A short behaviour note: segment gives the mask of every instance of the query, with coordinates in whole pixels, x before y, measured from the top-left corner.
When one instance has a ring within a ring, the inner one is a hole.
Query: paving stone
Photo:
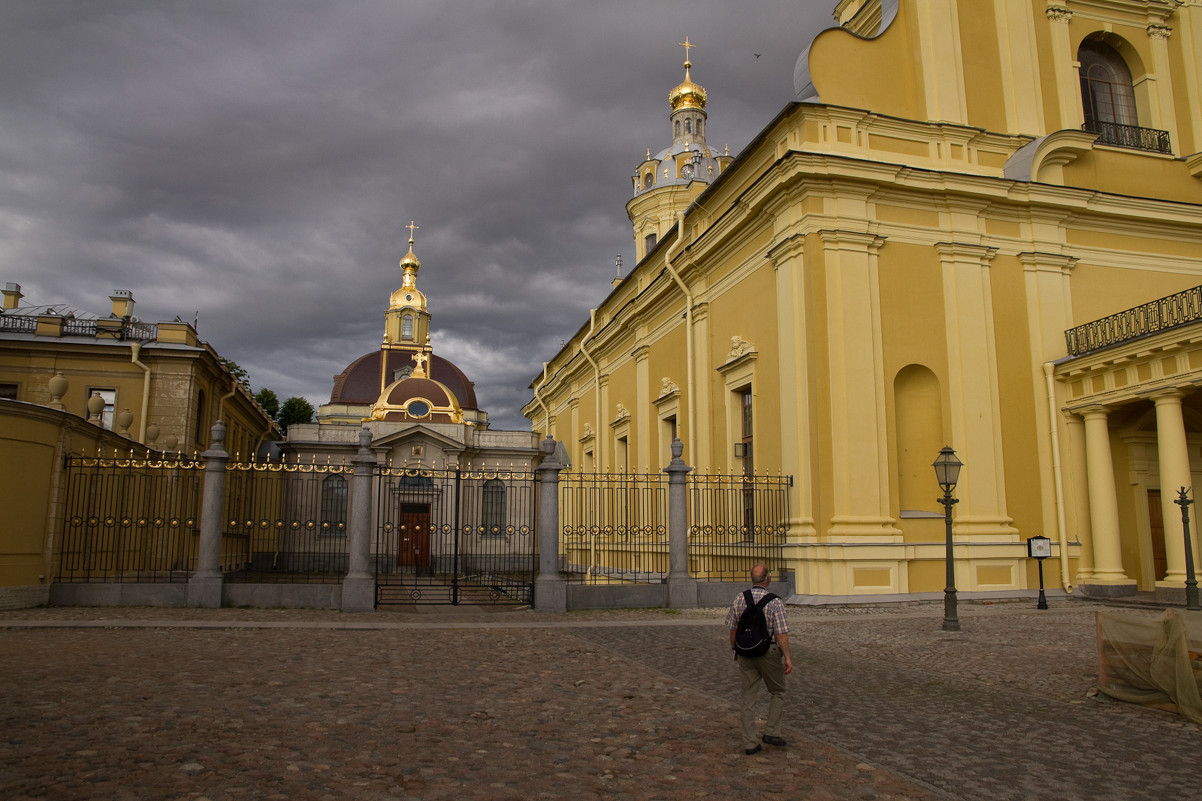
[[[1097,675],[1092,606],[1075,602],[1047,612],[1015,604],[961,605],[962,634],[949,637],[940,630],[941,606],[916,604],[890,608],[790,609],[795,666],[786,708],[788,746],[743,756],[737,729],[737,677],[721,622],[725,610],[693,610],[675,616],[654,610],[557,615],[490,611],[354,614],[291,610],[42,609],[0,613],[0,798],[9,799],[423,799],[731,799],[754,794],[767,799],[922,801],[937,799],[1158,799],[1196,785],[1201,728],[1166,713],[1089,696]]]

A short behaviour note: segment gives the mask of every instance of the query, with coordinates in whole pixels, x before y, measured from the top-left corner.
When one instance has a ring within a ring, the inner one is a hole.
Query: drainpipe
[[[587,340],[593,335],[595,330],[596,314],[597,310],[593,308],[590,312],[590,328],[585,337],[581,340],[580,352],[594,368],[595,404],[595,413],[594,430],[596,458],[595,470],[599,472],[604,469],[603,465],[602,436],[600,423],[601,417],[600,376],[599,366],[586,349]]]
[[[1064,495],[1061,462],[1061,454],[1058,433],[1057,420],[1058,414],[1053,373],[1054,362],[1046,362],[1043,366],[1047,390],[1056,510],[1062,585],[1067,593],[1074,591],[1069,579]]]
[[[683,245],[684,227],[684,212],[677,212],[677,237],[665,253],[664,264],[665,268],[680,288],[686,299],[686,382],[688,390],[687,407],[687,437],[689,458],[692,464],[699,464],[695,446],[694,403],[694,357],[693,298],[692,294],[672,265],[672,258]]]
[[[236,393],[238,386],[238,379],[231,377],[231,387],[230,391],[220,397],[217,408],[217,422],[224,423],[225,419],[224,412],[224,405],[226,401]]]
[[[151,371],[149,367],[140,361],[140,352],[143,346],[138,342],[131,342],[131,360],[133,364],[143,370],[144,376],[142,399],[138,441],[142,444],[146,445],[146,433],[148,425],[148,418],[151,381]]]

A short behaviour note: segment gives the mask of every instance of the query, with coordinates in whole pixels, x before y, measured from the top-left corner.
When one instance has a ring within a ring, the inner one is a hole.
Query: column
[[[1089,499],[1088,476],[1085,442],[1085,427],[1083,418],[1075,414],[1065,414],[1065,423],[1068,436],[1068,466],[1066,488],[1069,499],[1068,512],[1068,535],[1070,542],[1075,540],[1081,543],[1080,555],[1077,570],[1076,584],[1087,584],[1093,570],[1093,554]]]
[[[1158,458],[1167,573],[1163,580],[1156,581],[1158,586],[1183,587],[1186,579],[1184,537],[1180,506],[1175,503],[1181,487],[1192,488],[1187,440],[1182,408],[1182,393],[1176,389],[1153,396],[1156,412]],[[1194,534],[1194,527],[1191,523],[1191,538]],[[1191,491],[1190,498],[1196,497]]]
[[[668,506],[669,563],[669,573],[667,579],[667,604],[669,608],[695,608],[698,604],[698,592],[697,581],[690,575],[688,567],[688,533],[689,529],[686,478],[692,468],[686,465],[681,458],[684,444],[676,437],[671,446],[673,460],[662,470],[669,475]]]
[[[371,477],[375,459],[370,449],[372,437],[370,429],[364,425],[359,432],[359,449],[351,460],[353,471],[350,497],[350,525],[348,535],[348,572],[343,582],[341,609],[345,612],[360,611],[373,611],[375,607],[375,576],[370,564],[371,527],[373,499]]]
[[[1123,572],[1117,498],[1106,408],[1094,407],[1084,411],[1089,500],[1092,529],[1093,555],[1093,570],[1088,582],[1090,589],[1086,594],[1105,595],[1123,595],[1135,592],[1135,583]]]
[[[186,603],[188,607],[221,608],[223,577],[220,569],[222,537],[225,512],[224,508],[226,477],[226,465],[230,458],[223,446],[227,428],[219,419],[211,428],[211,445],[201,456],[205,463],[200,528],[197,559],[197,568],[189,580],[186,592]]]
[[[565,612],[567,608],[566,595],[566,585],[559,571],[559,528],[558,487],[559,473],[565,468],[555,458],[556,441],[548,435],[539,445],[544,457],[537,469],[539,482],[538,512],[536,530],[538,547],[539,569],[534,588],[534,606],[539,611]]]

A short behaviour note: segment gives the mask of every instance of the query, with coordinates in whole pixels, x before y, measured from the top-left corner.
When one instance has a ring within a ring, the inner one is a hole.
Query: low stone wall
[[[50,585],[40,584],[39,585],[0,587],[0,610],[10,610],[30,608],[50,604]]]

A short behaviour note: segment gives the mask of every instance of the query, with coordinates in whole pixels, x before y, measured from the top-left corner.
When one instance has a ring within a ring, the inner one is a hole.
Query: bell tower
[[[655,246],[660,238],[674,225],[676,212],[684,210],[733,160],[728,148],[721,154],[706,144],[707,112],[707,91],[692,80],[690,50],[697,47],[686,38],[680,45],[685,48],[684,80],[669,92],[671,145],[653,156],[648,148],[644,161],[636,168],[633,178],[634,198],[627,203],[627,211],[634,228],[636,262],[640,262]]]
[[[416,280],[421,264],[414,252],[414,232],[418,227],[412,222],[407,226],[410,230],[409,249],[399,264],[403,272],[402,286],[391,294],[389,308],[385,316],[385,333],[382,348],[386,350],[410,351],[415,358],[413,375],[424,378],[426,362],[431,351],[429,332],[430,328],[430,316],[425,295],[417,289]]]

